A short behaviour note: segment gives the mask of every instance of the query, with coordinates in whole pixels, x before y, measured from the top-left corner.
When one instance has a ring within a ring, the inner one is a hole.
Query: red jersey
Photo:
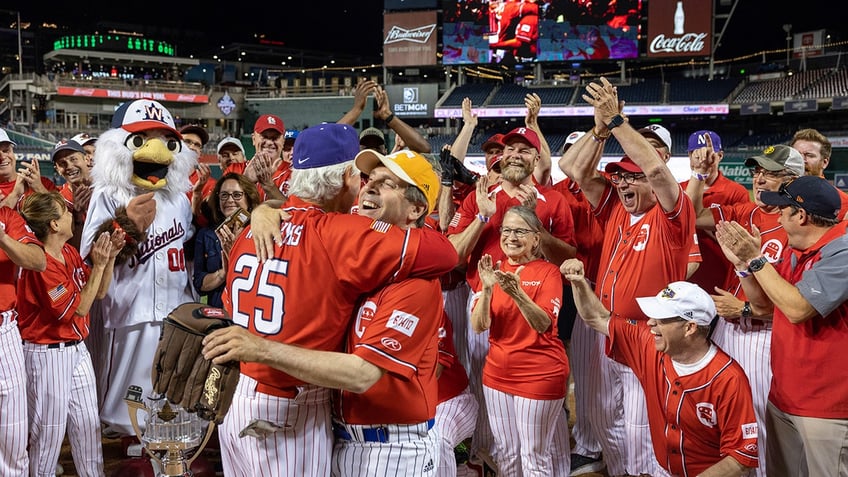
[[[795,286],[820,314],[802,323],[792,324],[778,307],[774,307],[771,353],[773,375],[768,400],[782,411],[793,415],[826,419],[848,419],[848,372],[843,364],[848,357],[848,302],[844,285],[835,282],[844,278],[845,259],[837,257],[846,253],[845,235],[848,222],[842,221],[827,232],[814,244],[806,250],[796,250],[789,248],[784,252],[783,259],[776,267],[779,274]],[[832,263],[818,265],[823,258]]]
[[[657,350],[650,330],[631,320],[610,320],[608,354],[613,359],[630,367],[639,380],[645,392],[650,431],[657,461],[674,476],[696,476],[729,455],[745,467],[758,467],[758,430],[749,382],[742,367],[714,344],[709,352],[715,355],[691,374],[679,375],[669,355]]]
[[[14,310],[16,306],[16,286],[19,268],[8,256],[4,250],[0,247],[0,312]],[[10,238],[24,244],[35,243],[41,245],[20,214],[10,207],[2,206],[0,210],[0,226]]]
[[[318,207],[291,196],[282,209],[291,214],[291,220],[280,225],[284,244],[275,248],[275,256],[261,264],[257,261],[250,226],[237,239],[231,251],[228,269],[228,284],[225,288],[222,299],[234,322],[267,339],[317,350],[340,351],[344,349],[344,338],[359,295],[412,275],[435,277],[452,269],[458,261],[455,249],[443,235],[426,229],[413,229],[405,231],[386,223],[361,216],[325,212]],[[271,389],[264,392],[273,394],[273,388],[287,389],[304,383],[271,367],[255,363],[241,363],[241,371]]]
[[[531,399],[546,400],[560,399],[565,396],[569,373],[568,361],[557,331],[557,318],[561,304],[562,290],[562,277],[558,267],[542,259],[537,259],[526,264],[520,275],[521,287],[533,302],[542,308],[551,320],[551,326],[541,334],[533,329],[521,313],[514,299],[508,295],[498,286],[494,286],[491,301],[491,325],[489,331],[489,349],[483,371],[483,384],[499,391]],[[505,260],[501,265],[503,271],[515,272],[521,265],[512,265]]]
[[[696,272],[688,280],[696,284],[709,293],[714,293],[714,287],[722,288],[725,284],[728,273],[733,273],[733,266],[725,257],[716,239],[713,231],[697,229],[697,238],[702,258],[702,263]],[[748,190],[740,184],[728,178],[719,172],[716,181],[710,186],[705,186],[703,197],[703,207],[708,208],[718,206],[730,206],[741,203],[751,203]],[[686,190],[688,180],[681,185]]]
[[[282,161],[272,176],[272,180],[284,196],[288,197],[289,183],[292,169],[291,164],[284,161]],[[225,174],[233,172],[244,175],[248,162],[242,162],[240,163],[232,163],[222,172]],[[264,189],[258,181],[256,186],[260,196],[260,201],[266,201],[268,198]]]
[[[442,297],[438,280],[408,279],[387,286],[365,299],[348,333],[348,351],[387,372],[371,388],[360,394],[343,391],[336,402],[344,423],[362,425],[386,423],[397,424],[416,424],[434,418],[438,399],[438,386],[435,371],[438,358],[438,336],[444,312],[440,299],[434,307],[434,297]]]
[[[0,182],[0,193],[7,197],[14,189],[17,180]],[[53,182],[45,177],[41,177],[41,182],[48,192],[57,190],[57,188]],[[21,205],[24,198],[34,193],[34,191],[29,187],[25,187],[24,192],[16,204],[16,209],[20,210]]]
[[[43,272],[22,269],[17,291],[19,326],[22,339],[36,344],[50,344],[85,339],[89,333],[89,315],[80,316],[75,313],[81,299],[81,293],[87,282],[90,275],[90,269],[83,262],[78,251],[67,242],[62,249],[64,263],[46,253],[47,269]]]
[[[477,263],[483,254],[491,255],[493,262],[501,261],[506,262],[507,258],[500,246],[500,229],[506,211],[513,206],[521,205],[519,199],[509,196],[499,184],[490,187],[489,194],[496,203],[496,212],[485,225],[469,257],[469,265],[466,271],[466,279],[472,290],[479,291],[481,287],[477,270]],[[550,188],[535,185],[537,192],[536,213],[544,228],[553,236],[569,244],[574,244],[574,224],[570,211],[562,194]],[[478,213],[475,190],[470,193],[456,212],[450,224],[448,235],[452,235],[463,231],[475,220]]]
[[[780,216],[779,212],[768,213],[752,202],[721,206],[712,206],[711,211],[715,221],[735,221],[751,233],[753,224],[760,230],[762,239],[761,252],[772,264],[776,264],[782,256],[787,246],[788,238],[784,229],[778,222]],[[722,288],[743,299],[745,295],[738,278],[732,265],[728,270]],[[722,251],[723,260],[729,263],[724,256]],[[714,290],[705,290],[709,293]]]
[[[600,261],[601,266],[597,277],[596,292],[604,305],[616,317],[624,317],[632,319],[647,320],[636,302],[635,297],[653,296],[668,283],[685,279],[690,252],[693,247],[695,228],[694,209],[687,195],[681,190],[673,211],[665,212],[658,203],[636,220],[624,209],[613,187],[608,186],[595,210],[595,217],[606,231]]]
[[[460,394],[469,384],[467,374],[464,367],[457,357],[453,340],[453,329],[450,319],[446,313],[443,313],[443,317],[442,326],[439,331],[439,339],[438,343],[439,349],[439,362],[443,367],[442,373],[438,378],[438,403],[440,404]]]
[[[593,216],[590,203],[577,183],[569,178],[565,179],[553,185],[553,189],[561,193],[565,199],[567,204],[571,210],[574,227],[574,237],[580,237],[580,240],[576,240],[577,256],[584,264],[586,277],[596,277],[599,264],[599,259],[604,236],[603,230]],[[570,286],[570,281],[565,284]]]

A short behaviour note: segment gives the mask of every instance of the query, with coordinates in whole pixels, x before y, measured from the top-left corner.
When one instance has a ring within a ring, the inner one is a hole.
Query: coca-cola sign
[[[384,35],[383,57],[385,66],[414,66],[433,65],[437,64],[437,40],[434,34],[437,24],[437,11],[424,11],[420,12],[391,13],[384,15]]]
[[[648,44],[647,57],[696,56],[710,56],[712,47],[713,2],[700,0],[651,0],[648,9]]]

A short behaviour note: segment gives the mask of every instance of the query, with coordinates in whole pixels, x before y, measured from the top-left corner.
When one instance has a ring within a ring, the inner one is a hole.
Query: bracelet
[[[394,113],[390,113],[390,114],[384,121],[384,123],[388,124],[389,123],[395,118],[395,114]]]
[[[693,169],[691,176],[693,178],[699,181],[704,181],[708,178],[709,174],[702,174],[694,170]]]
[[[479,220],[483,223],[487,223],[490,221],[490,217],[485,216],[481,214],[477,214],[476,216],[478,220]]]
[[[592,137],[594,141],[598,143],[602,142],[606,140],[610,137],[611,133],[612,132],[609,132],[605,135],[598,135],[595,130],[593,126],[592,133]]]
[[[735,270],[735,273],[737,277],[741,278],[745,278],[751,276],[752,274],[745,270]]]

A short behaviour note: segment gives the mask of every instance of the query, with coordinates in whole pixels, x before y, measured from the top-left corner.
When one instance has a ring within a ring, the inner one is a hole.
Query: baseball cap
[[[486,151],[490,148],[497,147],[503,149],[504,145],[503,140],[504,134],[496,133],[487,139],[481,146],[481,150]]]
[[[695,284],[683,281],[677,281],[670,284],[655,296],[649,297],[636,297],[637,302],[643,313],[650,318],[658,320],[680,317],[700,325],[709,325],[717,314],[713,299],[702,288]]]
[[[580,131],[574,131],[569,134],[564,143],[562,149],[562,153],[564,153],[574,144],[587,133]]]
[[[97,140],[97,136],[92,136],[87,133],[79,133],[70,139],[83,146],[88,144]]]
[[[652,124],[638,130],[644,136],[653,136],[660,140],[666,147],[670,152],[672,148],[672,140],[670,132],[664,127],[658,124]]]
[[[190,124],[185,126],[180,129],[180,134],[195,134],[200,138],[201,142],[204,146],[208,143],[209,139],[209,135],[207,131],[202,126],[194,124]]]
[[[427,200],[428,214],[434,210],[438,199],[440,180],[429,161],[421,154],[408,150],[399,151],[389,155],[383,155],[371,149],[364,149],[356,155],[355,162],[356,167],[363,173],[368,174],[376,167],[381,164],[407,183],[421,190]]]
[[[219,155],[223,147],[229,145],[233,145],[237,146],[240,151],[244,154],[245,150],[242,143],[239,139],[232,137],[226,137],[219,142],[217,146],[217,152]]]
[[[613,173],[623,171],[634,173],[641,173],[643,172],[640,167],[632,161],[632,159],[625,155],[622,159],[617,162],[613,162],[606,164],[604,170],[608,173]]]
[[[760,155],[749,157],[745,162],[745,167],[754,167],[758,165],[769,171],[781,171],[785,169],[798,176],[804,175],[804,160],[800,153],[795,149],[789,146],[783,145],[767,146]]]
[[[289,140],[293,141],[297,139],[299,132],[298,130],[286,130],[284,136],[285,141],[289,141]]]
[[[708,133],[711,139],[714,151],[722,151],[722,146],[720,136],[713,131],[707,130],[700,130],[693,133],[689,136],[687,153],[707,146],[704,135]]]
[[[8,134],[4,129],[0,129],[0,143],[2,143],[7,142],[12,144],[13,146],[17,147],[17,144],[9,138]]]
[[[86,155],[86,151],[83,149],[82,145],[75,141],[71,140],[65,140],[63,139],[57,143],[52,151],[51,156],[51,160],[55,162],[58,154],[63,151],[68,151],[79,152]]]
[[[113,117],[111,124],[112,128],[121,128],[132,133],[157,128],[166,129],[172,131],[178,138],[182,139],[181,133],[177,130],[171,113],[163,106],[159,102],[149,99],[140,99],[123,103],[116,111]]]
[[[810,213],[827,218],[836,219],[840,211],[841,201],[838,191],[826,179],[815,176],[802,176],[785,185],[782,185],[778,192],[764,191],[760,193],[760,200],[767,205],[778,206],[786,206],[793,205],[801,208]]]
[[[362,143],[363,139],[370,136],[379,138],[379,140],[385,145],[385,137],[382,131],[374,127],[369,127],[362,131],[359,136],[359,142]]]
[[[264,114],[259,117],[254,125],[254,132],[260,134],[269,129],[274,130],[281,134],[285,134],[285,130],[283,120],[278,116],[271,114]]]
[[[337,123],[324,123],[306,129],[300,132],[294,146],[292,157],[292,168],[297,169],[309,169],[330,166],[353,160],[360,150],[356,132],[351,126]]]
[[[517,139],[528,143],[538,151],[541,151],[540,141],[536,132],[529,128],[525,127],[517,127],[502,137],[502,143],[505,145]]]
[[[489,159],[490,162],[487,165],[487,170],[491,170],[494,166],[502,160],[503,155],[501,154],[496,154]]]

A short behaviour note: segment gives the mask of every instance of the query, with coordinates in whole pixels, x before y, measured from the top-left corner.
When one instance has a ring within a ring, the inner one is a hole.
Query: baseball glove
[[[231,320],[224,310],[200,303],[190,302],[178,306],[164,319],[162,331],[154,359],[152,375],[154,393],[163,394],[170,402],[180,405],[189,412],[195,412],[202,418],[220,424],[229,408],[239,377],[238,361],[217,365],[202,356],[203,338],[213,330],[231,325]]]

